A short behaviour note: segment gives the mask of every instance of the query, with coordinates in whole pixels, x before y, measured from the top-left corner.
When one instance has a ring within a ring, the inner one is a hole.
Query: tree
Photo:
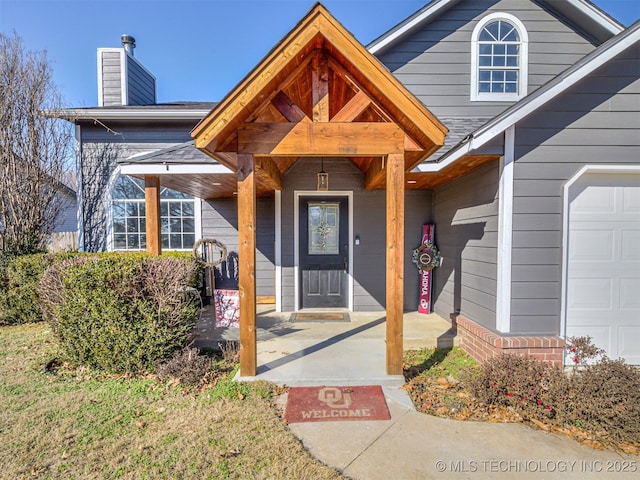
[[[43,250],[64,202],[60,192],[70,171],[72,141],[70,125],[47,115],[47,111],[56,110],[62,105],[61,98],[52,78],[52,71],[45,52],[25,51],[22,40],[14,33],[11,37],[0,33],[0,253],[18,254],[31,253]]]

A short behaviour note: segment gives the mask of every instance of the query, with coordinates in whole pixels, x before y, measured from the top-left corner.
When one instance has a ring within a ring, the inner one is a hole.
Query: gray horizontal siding
[[[99,125],[83,124],[81,129],[82,149],[81,167],[78,173],[78,178],[82,186],[80,190],[83,216],[82,220],[84,235],[83,246],[86,251],[102,251],[106,249],[107,243],[106,234],[107,214],[105,202],[109,180],[117,165],[117,161],[133,155],[167,147],[190,140],[191,121],[187,122],[178,122],[161,126],[153,126],[146,125],[134,126],[113,122],[107,123],[110,131]]]
[[[330,175],[330,190],[353,191],[354,223],[353,227],[354,235],[360,236],[360,246],[353,246],[353,239],[349,239],[354,258],[353,263],[354,286],[353,299],[355,311],[380,311],[385,309],[386,275],[385,243],[386,227],[386,192],[382,190],[376,191],[364,191],[364,175],[350,162],[344,159],[325,159],[324,168]],[[298,161],[285,175],[282,197],[282,260],[283,310],[292,310],[295,304],[294,291],[294,191],[315,191],[317,178],[317,173],[320,169],[320,159],[304,159]],[[406,191],[405,200],[405,281],[404,300],[405,310],[417,310],[419,283],[418,271],[411,262],[411,251],[420,244],[422,224],[433,222],[432,211],[432,193],[428,191]]]
[[[562,203],[563,185],[584,166],[590,164],[638,164],[640,148],[640,72],[640,50],[637,45],[605,65],[517,125],[514,176],[514,197],[512,271],[512,308],[511,333],[560,334],[562,242]]]
[[[493,12],[505,12],[513,14],[524,24],[529,36],[528,93],[532,92],[594,49],[594,45],[583,36],[537,3],[529,0],[463,0],[411,35],[407,36],[380,53],[379,58],[409,90],[417,96],[436,116],[451,116],[455,115],[477,117],[494,116],[509,106],[509,102],[470,102],[471,34],[478,21]]]
[[[127,55],[127,74],[128,96],[128,105],[149,105],[155,103],[155,79],[133,59]]]
[[[237,203],[236,199],[217,199],[203,202],[202,217],[202,230],[203,238],[213,238],[223,243],[227,248],[230,259],[236,259],[235,263],[231,261],[224,262],[217,268],[216,281],[216,287],[238,289],[236,268],[238,252],[238,234]],[[275,240],[274,219],[274,200],[270,198],[259,198],[256,203],[257,212],[256,249],[256,295],[261,296],[275,296],[275,265],[274,244]]]
[[[498,166],[496,162],[461,179],[435,191],[434,197],[435,239],[443,258],[442,266],[435,270],[433,288],[434,310],[446,319],[452,313],[460,313],[490,328],[495,328],[497,240],[498,188]]]
[[[123,104],[121,78],[121,56],[120,52],[111,52],[107,51],[101,53],[102,71],[102,78],[100,79],[100,87],[102,91],[102,106],[117,106]]]

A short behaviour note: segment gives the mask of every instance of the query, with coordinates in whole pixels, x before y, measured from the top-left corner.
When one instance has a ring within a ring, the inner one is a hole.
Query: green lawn
[[[268,400],[254,393],[235,399],[220,398],[219,391],[214,387],[192,394],[178,386],[160,383],[153,378],[124,378],[104,377],[82,369],[55,375],[42,373],[42,366],[56,355],[56,346],[50,330],[44,323],[10,327],[0,327],[0,478],[79,479],[101,478],[196,479],[333,479],[342,477],[332,469],[319,463],[308,454],[275,413]]]

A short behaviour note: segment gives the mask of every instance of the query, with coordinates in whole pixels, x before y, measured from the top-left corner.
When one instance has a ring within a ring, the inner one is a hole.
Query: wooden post
[[[146,227],[146,246],[147,252],[153,255],[161,255],[160,214],[160,180],[158,176],[145,176],[145,205]]]
[[[386,177],[387,188],[386,193],[386,369],[388,375],[403,375],[403,308],[404,286],[404,181],[404,154],[392,154],[387,156]]]
[[[240,336],[240,376],[255,376],[257,372],[256,301],[256,276],[255,272],[256,258],[256,190],[254,159],[252,154],[238,154],[238,224],[239,246],[238,250],[239,276]]]

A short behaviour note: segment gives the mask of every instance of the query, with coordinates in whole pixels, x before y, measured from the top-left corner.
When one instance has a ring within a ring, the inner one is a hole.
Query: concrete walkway
[[[385,375],[385,334],[384,313],[350,313],[351,322],[289,322],[290,314],[277,314],[267,307],[261,307],[257,320],[258,350],[258,376],[242,380],[260,379],[291,386],[318,385],[382,385],[392,419],[385,421],[351,421],[289,424],[290,429],[317,460],[337,469],[349,478],[366,480],[389,479],[399,480],[468,478],[473,479],[572,479],[622,479],[639,477],[640,458],[609,451],[598,451],[585,447],[566,437],[533,429],[524,425],[453,421],[417,413],[403,388],[404,378]],[[436,315],[409,313],[404,317],[405,349],[438,346],[442,348],[452,347],[457,341],[449,323]],[[211,314],[205,312],[197,328],[196,346],[216,346],[219,340],[238,340],[238,329],[216,329]],[[286,394],[278,400],[286,402]]]

